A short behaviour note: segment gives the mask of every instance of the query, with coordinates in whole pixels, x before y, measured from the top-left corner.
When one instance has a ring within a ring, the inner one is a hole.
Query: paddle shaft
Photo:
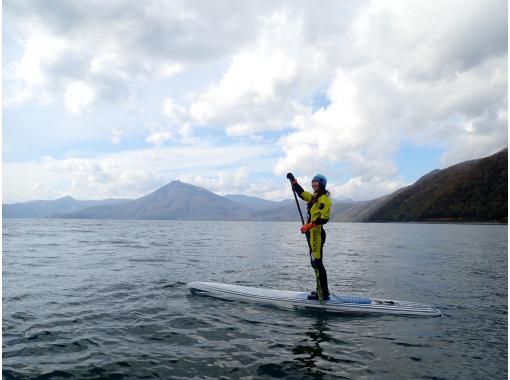
[[[300,216],[302,223],[303,226],[305,224],[301,209],[298,201],[296,192],[293,186],[291,181],[291,186],[295,200]]]

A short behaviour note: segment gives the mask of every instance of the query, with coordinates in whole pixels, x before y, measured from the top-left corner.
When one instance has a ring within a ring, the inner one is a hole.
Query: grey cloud
[[[489,0],[479,3],[481,5],[471,10],[470,14],[464,15],[461,7],[455,17],[459,18],[459,22],[453,23],[451,25],[457,25],[450,36],[446,35],[445,38],[451,38],[451,41],[444,46],[443,53],[449,53],[450,60],[460,60],[463,64],[463,69],[467,70],[482,63],[488,57],[507,55],[508,40],[507,17],[507,2],[503,0]]]
[[[166,9],[162,17],[155,15],[145,15],[143,22],[138,25],[130,39],[130,44],[145,54],[149,54],[156,57],[168,58],[186,62],[207,62],[236,50],[246,42],[252,40],[256,34],[257,18],[249,15],[254,6],[242,7],[236,2],[216,2],[212,3],[204,2],[190,2],[184,12],[185,16],[181,17],[170,9]]]
[[[17,35],[22,41],[36,33],[44,33],[66,41],[66,46],[53,61],[40,63],[38,68],[46,78],[44,88],[39,90],[59,96],[69,80],[84,80],[98,91],[98,101],[127,98],[135,91],[137,82],[157,79],[162,66],[166,64],[205,65],[220,59],[227,60],[241,48],[255,39],[259,28],[259,16],[278,6],[281,2],[226,1],[205,2],[201,1],[93,1],[71,0],[62,1],[48,0],[7,0],[4,4],[4,14],[8,34]],[[100,73],[92,72],[90,68],[93,59],[104,54],[114,56],[113,68],[108,68]],[[19,85],[13,86],[6,77],[7,89],[21,89],[23,79],[18,79]]]
[[[15,22],[19,31],[23,31],[25,22],[30,20],[51,33],[72,40],[78,48],[84,39],[95,40],[97,48],[101,48],[103,42],[113,40],[119,49],[124,49],[124,53],[139,54],[146,57],[185,61],[206,61],[231,52],[256,35],[258,19],[257,15],[265,9],[274,7],[270,2],[228,1],[205,2],[199,1],[91,1],[69,0],[64,1],[52,0],[37,1],[31,0],[9,0],[4,2],[4,17]]]
[[[4,17],[9,20],[19,24],[27,20],[32,20],[42,24],[51,25],[57,32],[65,32],[74,26],[79,24],[82,17],[75,5],[75,2],[71,1],[46,0],[42,1],[20,0],[5,0],[3,4]]]

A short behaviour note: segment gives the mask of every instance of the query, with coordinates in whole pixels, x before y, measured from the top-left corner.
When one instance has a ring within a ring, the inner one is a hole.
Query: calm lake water
[[[331,223],[326,226],[325,262],[332,292],[380,297],[428,303],[440,308],[444,316],[437,318],[385,316],[358,317],[289,310],[191,295],[184,284],[191,281],[213,281],[291,290],[312,290],[316,283],[309,264],[305,239],[299,232],[299,223],[52,220],[11,220],[3,220],[3,379],[10,379],[120,379],[124,378],[203,379],[507,379],[507,284],[508,246],[507,226],[478,225],[378,224]]]

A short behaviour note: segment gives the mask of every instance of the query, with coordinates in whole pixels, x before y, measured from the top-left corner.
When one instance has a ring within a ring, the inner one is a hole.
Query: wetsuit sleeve
[[[312,194],[309,193],[305,191],[304,190],[299,183],[295,182],[293,185],[294,190],[299,197],[307,202],[309,202],[312,198]]]
[[[313,195],[311,193],[304,191],[300,194],[298,194],[300,198],[307,202],[310,202],[312,199]]]
[[[299,197],[304,191],[304,190],[301,186],[297,181],[293,181],[292,185],[294,190],[297,194]]]

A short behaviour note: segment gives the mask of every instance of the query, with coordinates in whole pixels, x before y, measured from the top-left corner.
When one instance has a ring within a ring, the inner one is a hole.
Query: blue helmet
[[[317,181],[325,188],[327,184],[327,179],[324,175],[320,174],[317,174],[313,177],[312,181]]]

